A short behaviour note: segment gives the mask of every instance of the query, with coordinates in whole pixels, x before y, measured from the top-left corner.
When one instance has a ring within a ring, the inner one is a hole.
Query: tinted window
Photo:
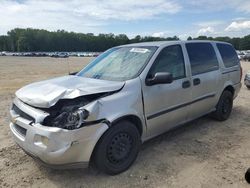
[[[160,72],[167,72],[172,73],[174,79],[177,79],[185,77],[185,67],[183,55],[182,50],[180,45],[172,45],[174,46],[169,46],[165,48],[160,52],[153,65],[150,71],[149,76],[151,76],[152,77],[155,73]]]
[[[237,55],[234,49],[231,45],[225,44],[217,44],[217,46],[223,60],[225,67],[229,67],[237,65],[239,60],[238,59]]]
[[[191,65],[192,75],[196,75],[202,73],[208,72],[210,71],[217,70],[219,66],[218,63],[218,62],[213,46],[209,43],[187,43],[186,46],[190,61]]]

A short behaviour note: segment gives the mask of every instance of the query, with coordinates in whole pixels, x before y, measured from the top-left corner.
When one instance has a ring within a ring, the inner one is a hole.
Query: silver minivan
[[[97,168],[106,173],[115,175],[129,168],[136,158],[141,145],[144,141],[163,133],[175,127],[205,115],[210,114],[219,121],[223,121],[229,118],[233,104],[233,100],[237,95],[241,87],[241,77],[242,73],[240,63],[234,48],[228,43],[209,41],[160,41],[125,45],[112,48],[101,54],[82,70],[75,75],[70,75],[30,84],[18,90],[10,111],[11,119],[10,127],[14,140],[25,152],[44,164],[56,168],[86,167],[91,160]]]

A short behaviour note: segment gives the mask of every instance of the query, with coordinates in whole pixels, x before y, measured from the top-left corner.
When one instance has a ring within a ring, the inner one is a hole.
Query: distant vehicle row
[[[250,50],[245,50],[247,51],[237,51],[238,57],[240,60],[249,61],[250,61]]]
[[[0,52],[0,56],[17,56],[34,57],[49,57],[62,58],[66,58],[70,56],[81,57],[95,57],[99,55],[101,53],[99,52],[10,52],[2,51],[4,52]]]

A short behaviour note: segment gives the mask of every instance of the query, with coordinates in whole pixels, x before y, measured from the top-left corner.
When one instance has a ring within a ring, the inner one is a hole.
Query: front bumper
[[[55,127],[50,127],[44,126],[39,123],[32,123],[31,121],[19,116],[15,113],[14,109],[10,111],[11,119],[10,128],[14,139],[17,144],[27,153],[36,159],[37,159],[48,166],[55,168],[79,168],[87,166],[94,148],[99,139],[102,135],[108,128],[108,127],[105,123],[101,123],[89,126],[83,127],[79,129],[71,130],[67,130]]]

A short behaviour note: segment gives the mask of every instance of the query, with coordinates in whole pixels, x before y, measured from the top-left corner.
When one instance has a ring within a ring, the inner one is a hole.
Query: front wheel
[[[138,154],[141,143],[140,135],[137,128],[131,122],[127,121],[121,121],[114,125],[102,136],[97,145],[94,154],[94,162],[97,168],[102,171],[108,174],[113,175],[120,173],[128,169],[132,164],[135,160]]]
[[[231,113],[233,105],[233,95],[230,91],[225,90],[222,94],[216,107],[216,111],[212,114],[214,118],[220,121],[224,121],[228,119]]]

